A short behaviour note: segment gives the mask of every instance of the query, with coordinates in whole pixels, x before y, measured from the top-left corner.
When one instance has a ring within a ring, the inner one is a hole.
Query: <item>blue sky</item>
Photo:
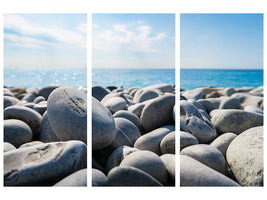
[[[210,68],[233,69],[263,69],[263,14],[180,14],[180,56],[181,68]]]
[[[175,58],[175,14],[93,14],[92,21],[92,47],[93,45],[92,60],[93,68],[174,68]]]
[[[85,68],[87,64],[86,57],[86,48],[87,44],[86,40],[87,32],[87,18],[86,14],[6,14],[4,17],[4,68],[27,69],[40,69],[73,68]]]

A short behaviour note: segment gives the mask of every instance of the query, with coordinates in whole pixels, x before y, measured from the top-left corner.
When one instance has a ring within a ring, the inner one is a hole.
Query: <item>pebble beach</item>
[[[226,88],[204,87],[190,90],[180,88],[180,186],[263,186],[263,114],[264,116],[263,86],[256,87]]]
[[[92,169],[92,186],[175,186],[175,86],[167,84],[159,84],[146,87],[132,87],[128,88],[112,86],[104,87],[98,85],[92,86]]]
[[[4,100],[4,120],[3,124],[4,128],[4,155],[4,186],[87,186],[87,88],[79,89],[57,85],[48,85],[41,88],[33,87],[29,88],[19,87],[5,87],[3,96]]]

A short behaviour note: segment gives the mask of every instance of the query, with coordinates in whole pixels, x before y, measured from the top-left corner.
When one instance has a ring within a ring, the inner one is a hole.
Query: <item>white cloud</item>
[[[113,50],[122,48],[122,45],[127,45],[127,49],[130,51],[145,52],[155,52],[159,50],[154,47],[155,43],[161,40],[166,37],[166,33],[159,33],[155,36],[151,36],[151,29],[153,28],[147,25],[143,25],[142,26],[143,22],[139,20],[136,24],[138,25],[133,27],[130,25],[116,24],[112,26],[112,28],[108,30],[93,30],[93,48],[100,50],[113,51]],[[96,26],[98,25],[93,25]]]
[[[77,31],[77,32],[72,31],[61,28],[57,28],[43,27],[39,25],[31,23],[26,20],[22,17],[15,15],[10,14],[12,15],[5,15],[4,20],[4,26],[5,28],[13,30],[24,36],[28,39],[24,43],[25,47],[30,46],[28,47],[32,47],[36,46],[36,48],[46,48],[46,43],[39,42],[42,40],[46,42],[45,39],[38,39],[38,37],[43,36],[48,37],[54,40],[57,45],[63,47],[67,47],[65,46],[71,47],[86,48],[86,34],[82,34],[82,33]],[[9,38],[4,38],[9,40],[14,43],[12,45],[16,46],[17,44],[18,46],[22,43],[17,43],[16,44],[17,40],[10,40],[10,36],[9,34]],[[82,30],[86,30],[85,26],[86,25],[82,24],[76,29],[80,31]],[[34,40],[34,39],[39,40],[38,42]],[[31,40],[28,38],[34,38]],[[39,43],[38,45],[35,43]]]

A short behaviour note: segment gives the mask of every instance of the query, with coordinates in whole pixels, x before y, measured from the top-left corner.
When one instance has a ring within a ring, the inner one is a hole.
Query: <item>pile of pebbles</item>
[[[28,89],[21,87],[4,88],[4,184],[6,186],[87,186],[87,180],[87,90],[84,88],[80,90],[75,88],[67,87],[56,85],[48,85],[40,89],[33,87]]]
[[[215,88],[213,87],[199,88],[192,90],[180,89],[180,186],[263,186],[263,101],[263,86],[256,88],[251,87],[233,88]]]
[[[112,86],[105,88],[101,86],[92,86],[92,92],[92,169],[92,186],[175,186],[175,87],[168,84],[160,84],[143,88],[133,87],[128,89],[123,87],[119,88]]]

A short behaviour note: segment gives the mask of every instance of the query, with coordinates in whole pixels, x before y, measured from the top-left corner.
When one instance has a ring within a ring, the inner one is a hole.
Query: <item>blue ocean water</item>
[[[180,72],[180,87],[186,89],[194,89],[200,87],[214,86],[215,87],[232,87],[234,88],[247,86],[251,87],[255,87],[262,86],[263,84],[263,70],[234,70],[212,69],[181,69]]]
[[[171,84],[171,85],[175,84],[175,69],[93,69],[92,72],[92,85],[100,85],[105,87],[110,86],[115,86],[119,87],[122,86],[128,88],[135,86],[140,87],[144,87],[156,84],[164,83]]]
[[[87,87],[87,72],[86,68],[82,68],[84,69],[60,69],[38,70],[26,70],[8,69],[4,69],[4,86],[11,87],[21,86],[26,88],[33,87],[41,88],[46,85],[53,84],[58,84],[64,86],[68,86],[77,88],[82,87]]]

